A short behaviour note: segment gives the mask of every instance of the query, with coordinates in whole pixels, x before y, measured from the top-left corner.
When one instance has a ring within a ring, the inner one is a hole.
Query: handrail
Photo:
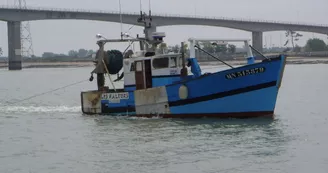
[[[226,20],[240,22],[247,22],[268,23],[274,24],[293,25],[299,25],[315,27],[328,27],[328,24],[313,24],[301,22],[296,22],[278,21],[272,20],[254,19],[238,18],[226,17],[208,16],[190,15],[172,14],[168,14],[152,13],[152,16],[159,17],[183,18],[197,19],[214,20]],[[119,12],[117,11],[93,10],[79,9],[58,8],[40,7],[28,7],[20,9],[15,6],[4,5],[0,5],[0,10],[2,9],[19,10],[27,10],[44,11],[63,12],[67,12],[88,13],[92,13],[113,14],[119,14]],[[121,14],[126,15],[140,15],[140,13],[138,12],[124,12]]]

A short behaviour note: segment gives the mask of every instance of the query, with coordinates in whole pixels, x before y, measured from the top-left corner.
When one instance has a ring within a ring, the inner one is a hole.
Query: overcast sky
[[[180,14],[225,17],[245,18],[284,21],[301,22],[319,24],[328,24],[327,15],[328,17],[328,0],[233,0],[203,0],[199,1],[193,0],[151,0],[152,13]],[[120,24],[116,23],[81,20],[44,20],[40,21],[30,21],[34,52],[39,56],[44,52],[67,53],[69,50],[82,48],[89,49],[97,49],[95,34],[100,33],[107,37],[119,38],[120,30]],[[233,29],[216,27],[196,26],[168,26],[166,27],[160,27],[156,30],[166,32],[165,42],[169,44],[178,44],[182,41],[186,41],[189,37],[216,38],[247,38],[251,39],[251,33]],[[119,0],[26,0],[28,6],[37,7],[43,7],[66,8],[115,11],[119,11]],[[264,34],[263,43],[272,44],[279,46],[285,43],[284,32],[268,32]],[[140,0],[121,0],[122,7],[122,11],[131,12],[140,12]],[[0,46],[4,51],[4,55],[7,55],[7,27],[6,22],[0,22]],[[316,37],[324,39],[327,43],[327,35],[307,33],[301,32],[305,36],[297,43],[303,46],[308,38]],[[142,34],[142,27],[134,27],[129,34]],[[0,0],[0,5],[13,5],[15,0]],[[149,0],[142,0],[142,9],[148,11],[149,5]],[[126,30],[131,26],[123,24],[123,29]],[[118,47],[124,50],[125,43]]]

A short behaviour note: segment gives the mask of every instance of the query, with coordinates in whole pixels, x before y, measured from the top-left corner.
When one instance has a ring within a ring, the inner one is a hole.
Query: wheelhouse
[[[181,54],[161,54],[148,57],[141,56],[143,57],[134,56],[124,59],[124,87],[126,91],[129,91],[137,89],[144,89],[153,87],[162,86],[173,83],[174,82],[180,80],[180,76],[182,67],[183,66],[182,61],[183,63]]]

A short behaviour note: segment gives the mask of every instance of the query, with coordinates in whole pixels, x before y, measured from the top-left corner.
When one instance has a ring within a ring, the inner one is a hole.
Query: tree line
[[[201,42],[198,46],[202,49],[210,53],[219,53],[228,54],[228,53],[232,54],[236,52],[236,46],[231,44],[220,44],[213,42],[214,43],[205,42]],[[171,52],[176,53],[181,52],[181,45],[169,46],[168,47],[166,43],[160,43],[157,48],[157,52],[162,53],[167,53]],[[189,51],[189,48],[187,44],[184,44],[184,51],[187,52]]]
[[[309,52],[324,51],[328,51],[328,45],[322,39],[316,38],[311,38],[307,40],[306,44],[302,47],[297,44],[299,40],[304,36],[297,32],[289,30],[285,32],[286,40],[284,45],[285,49],[283,52],[291,51],[292,52]],[[221,44],[205,42],[200,42],[199,47],[206,51],[210,53],[229,54],[235,54],[237,49],[235,45],[229,44]],[[88,58],[97,51],[91,50],[92,49],[88,50],[82,48],[77,50],[71,50],[66,54],[61,53],[59,54],[51,52],[45,52],[40,56],[43,58],[68,57],[73,58]],[[167,53],[172,52],[176,53],[180,52],[180,45],[167,45],[167,43],[161,43],[157,48],[157,53]],[[188,46],[189,45],[185,44],[184,48],[186,53],[188,51]],[[2,56],[3,52],[2,48],[0,46],[0,56]],[[287,46],[291,42],[291,47]],[[36,56],[32,56],[33,59]]]
[[[284,43],[285,49],[280,51],[285,52],[309,52],[328,51],[328,45],[322,39],[316,38],[311,38],[307,40],[306,44],[302,47],[297,44],[297,43],[302,35],[295,32],[290,32],[285,36],[287,36],[287,40],[285,44]],[[198,46],[209,53],[223,55],[229,55],[234,54],[240,52],[245,52],[245,47],[241,48],[237,48],[234,44],[219,44],[207,42],[200,42]],[[97,52],[93,50],[88,50],[83,48],[76,50],[71,50],[66,54],[58,54],[50,52],[45,52],[42,54],[42,58],[56,58],[60,57],[67,58],[91,58],[92,53],[93,54]],[[171,52],[176,53],[180,53],[181,45],[173,45],[175,46],[169,45],[168,47],[167,43],[160,43],[156,49],[157,53],[167,53]],[[184,44],[184,50],[188,55],[189,49],[187,44]],[[292,42],[292,47],[287,46],[288,42]],[[0,47],[0,57],[2,53],[2,49]],[[196,50],[197,52],[197,47]]]
[[[304,47],[299,46],[297,43],[303,36],[303,35],[294,31],[289,30],[285,32],[286,39],[287,38],[285,43],[284,46],[287,46],[286,51],[297,52],[309,52],[324,51],[328,51],[328,46],[324,41],[324,40],[317,38],[312,38],[308,39]],[[289,44],[290,42],[292,46],[291,48],[287,47],[288,42]]]
[[[60,57],[64,57],[81,58],[85,58],[89,57],[96,52],[96,51],[89,49],[91,50],[87,50],[82,48],[78,50],[71,50],[67,52],[69,53],[65,54],[58,54],[51,52],[45,52],[42,54],[42,58],[49,58]]]
[[[309,39],[306,44],[303,48],[303,51],[302,48],[297,48],[299,49],[294,51],[298,51],[311,52],[324,51],[328,51],[328,45],[321,39],[315,38],[311,38],[313,39]]]
[[[77,58],[85,58],[89,57],[93,54],[97,52],[93,50],[87,50],[82,48],[78,50],[71,50],[66,54],[58,54],[51,52],[44,52],[41,57],[44,58],[66,57]],[[236,45],[223,45],[207,43],[202,43],[201,42],[200,47],[206,51],[212,53],[219,53],[217,52],[224,53],[235,53],[236,49]],[[156,51],[159,53],[167,53],[171,52],[176,53],[180,52],[181,46],[181,45],[168,46],[166,43],[162,43],[158,46]],[[189,49],[187,44],[185,44],[184,47],[185,52],[189,52]]]

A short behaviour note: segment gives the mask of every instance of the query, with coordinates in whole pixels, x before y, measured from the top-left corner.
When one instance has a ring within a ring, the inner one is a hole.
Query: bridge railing
[[[282,21],[270,20],[256,19],[236,18],[228,17],[224,17],[206,16],[194,15],[168,14],[152,13],[153,16],[162,17],[169,17],[176,18],[174,17],[185,18],[195,18],[200,19],[221,20],[226,20],[243,22],[247,22],[268,23],[278,24],[299,25],[308,26],[321,27],[328,27],[328,24],[313,24],[302,22],[292,22]],[[28,10],[44,11],[63,12],[71,12],[88,13],[92,13],[113,14],[119,14],[119,12],[117,11],[94,10],[79,9],[59,8],[38,7],[28,7],[20,9],[16,6],[0,5],[0,9],[7,9]],[[141,13],[137,12],[122,12],[122,14],[127,15],[138,15]]]

